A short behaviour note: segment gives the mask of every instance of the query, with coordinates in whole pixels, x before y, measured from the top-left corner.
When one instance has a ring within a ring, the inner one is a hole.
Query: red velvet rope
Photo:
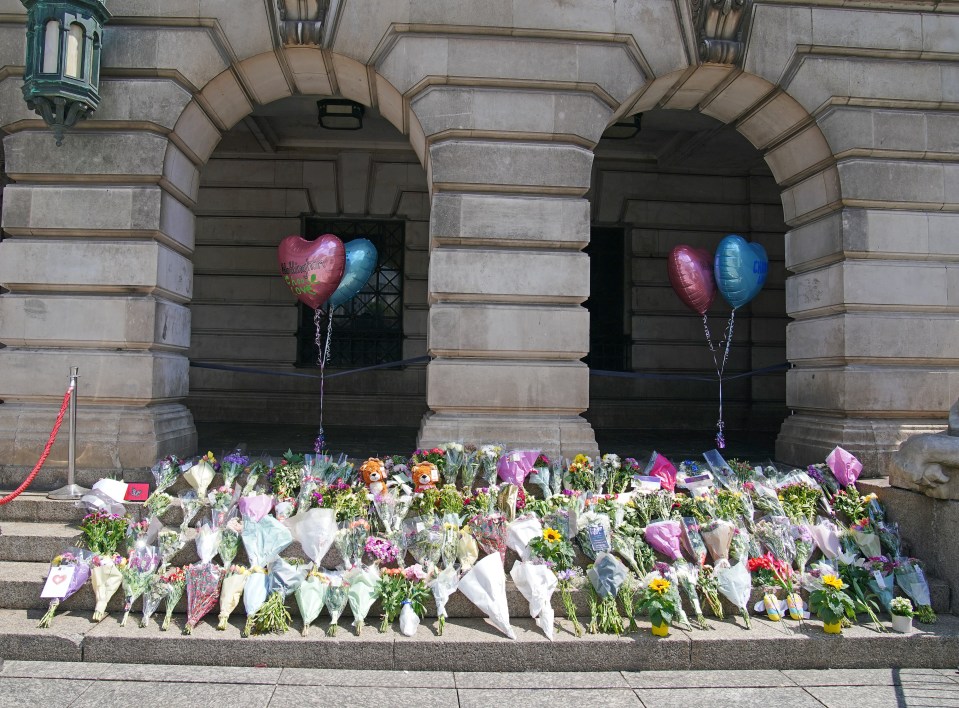
[[[13,500],[26,490],[36,477],[49,455],[61,425],[74,389],[72,383],[64,395],[62,404],[55,423],[45,447],[36,465],[20,486],[13,492],[1,498],[0,499],[0,505],[5,505]]]

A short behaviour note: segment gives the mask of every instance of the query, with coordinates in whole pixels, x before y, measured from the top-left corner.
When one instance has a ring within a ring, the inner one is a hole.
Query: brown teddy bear
[[[415,487],[415,492],[419,493],[427,490],[436,488],[436,485],[439,480],[439,474],[437,466],[433,463],[428,461],[424,461],[415,465],[412,470],[412,476]]]
[[[380,495],[386,492],[387,488],[386,483],[387,475],[384,463],[378,458],[369,458],[360,468],[360,472],[364,483],[369,491],[375,495]]]

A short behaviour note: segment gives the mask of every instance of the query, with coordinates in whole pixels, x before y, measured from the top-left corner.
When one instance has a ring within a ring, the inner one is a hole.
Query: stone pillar
[[[0,356],[0,461],[10,467],[34,465],[47,439],[73,364],[80,368],[77,463],[84,473],[79,481],[88,483],[102,476],[90,470],[144,468],[168,453],[194,454],[197,439],[192,417],[182,402],[188,391],[189,302],[192,290],[193,215],[181,199],[191,186],[162,180],[169,141],[155,132],[73,132],[59,149],[47,130],[23,130],[4,138],[7,171],[14,183],[5,188],[2,223],[6,238],[0,246],[0,284],[9,291],[0,298],[0,342],[6,345]],[[52,457],[52,467],[66,458],[66,427]],[[63,473],[50,469],[48,483]]]
[[[589,403],[589,371],[581,359],[589,350],[589,317],[582,304],[590,293],[588,258],[581,250],[589,241],[589,205],[584,196],[590,186],[592,151],[581,144],[490,137],[457,136],[432,142],[428,150],[432,198],[430,235],[428,348],[434,358],[427,371],[427,413],[422,422],[419,443],[422,447],[452,440],[501,443],[511,446],[542,448],[550,454],[598,453],[593,431],[582,415]],[[472,89],[432,87],[412,104],[427,137],[449,127],[450,113],[474,121],[477,114],[500,123],[531,119],[522,96],[544,99],[564,121],[585,123],[600,108],[595,130],[602,131],[608,109],[591,96],[518,91],[512,109],[493,114],[482,104],[509,96],[509,91],[486,92]]]

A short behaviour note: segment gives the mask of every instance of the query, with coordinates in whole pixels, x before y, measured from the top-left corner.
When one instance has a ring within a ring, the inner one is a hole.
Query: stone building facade
[[[275,249],[280,239],[316,223],[382,224],[398,233],[401,292],[399,357],[432,356],[429,363],[330,381],[327,416],[347,424],[398,425],[421,419],[419,441],[495,440],[568,453],[596,451],[594,428],[711,428],[715,420],[715,388],[696,381],[591,377],[589,367],[672,374],[712,371],[700,320],[683,308],[666,281],[665,255],[680,242],[713,249],[725,233],[739,233],[766,246],[771,258],[765,291],[738,314],[729,373],[789,362],[788,373],[738,380],[727,387],[727,419],[733,427],[778,430],[777,458],[802,465],[843,444],[881,473],[889,452],[912,433],[940,430],[959,391],[959,319],[959,3],[946,0],[489,0],[478,3],[426,0],[107,0],[113,17],[104,34],[100,108],[59,146],[21,98],[26,18],[19,0],[0,0],[0,128],[4,129],[0,265],[0,462],[31,466],[47,438],[70,364],[82,368],[84,407],[78,463],[89,468],[143,468],[164,454],[196,452],[196,420],[302,422],[317,414],[315,384],[190,367],[191,360],[290,371],[302,364],[303,315],[277,275]],[[316,100],[343,97],[366,106],[364,129],[350,133],[317,128]],[[718,301],[709,314],[714,333],[721,331],[729,308]]]

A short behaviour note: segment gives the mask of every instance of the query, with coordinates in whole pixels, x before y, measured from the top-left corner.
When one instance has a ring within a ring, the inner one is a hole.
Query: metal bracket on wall
[[[339,0],[274,0],[275,14],[278,35],[281,43],[286,46],[328,46],[332,40],[338,16],[343,3]]]

